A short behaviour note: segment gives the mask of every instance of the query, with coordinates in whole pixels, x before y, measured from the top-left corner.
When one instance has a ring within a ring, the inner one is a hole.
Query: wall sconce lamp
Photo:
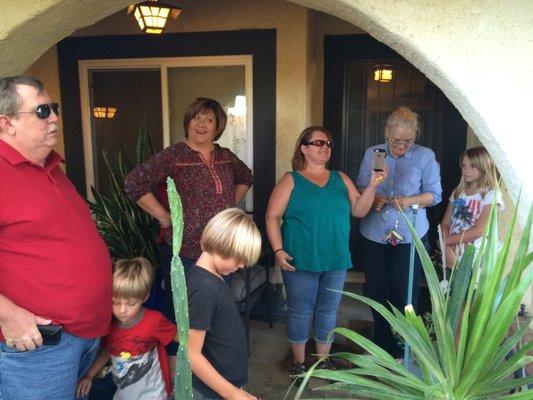
[[[110,119],[114,118],[115,115],[117,111],[117,107],[100,106],[97,106],[93,107],[93,116],[96,118],[101,119],[106,118]]]
[[[374,76],[373,80],[376,82],[385,83],[387,83],[393,80],[394,74],[394,69],[392,65],[380,64],[373,66],[374,72]]]
[[[182,13],[180,8],[171,6],[155,0],[149,0],[141,3],[129,6],[128,9],[127,14],[133,14],[140,28],[144,33],[151,34],[161,34],[164,30],[168,18],[175,19]]]

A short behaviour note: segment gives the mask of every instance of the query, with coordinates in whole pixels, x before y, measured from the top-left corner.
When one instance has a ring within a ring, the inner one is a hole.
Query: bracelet
[[[284,249],[282,248],[278,248],[280,249],[275,250],[273,254],[275,255],[276,253]]]

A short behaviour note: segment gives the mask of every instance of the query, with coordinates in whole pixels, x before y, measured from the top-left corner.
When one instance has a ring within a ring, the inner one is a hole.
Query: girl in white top
[[[479,249],[483,233],[495,195],[498,211],[504,211],[504,206],[501,194],[498,188],[499,174],[492,159],[484,147],[474,147],[465,151],[461,157],[461,168],[462,176],[459,184],[455,189],[450,197],[448,205],[442,221],[441,226],[444,237],[446,263],[448,267],[453,267],[464,251],[464,244],[473,243]]]

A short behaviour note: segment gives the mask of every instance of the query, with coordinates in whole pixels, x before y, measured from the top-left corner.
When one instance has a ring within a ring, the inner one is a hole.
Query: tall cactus
[[[174,181],[169,177],[167,180],[167,188],[173,232],[173,256],[170,270],[174,309],[179,335],[179,339],[180,343],[177,355],[177,362],[176,373],[174,379],[174,398],[181,400],[193,400],[192,387],[192,381],[190,363],[188,352],[189,332],[189,318],[188,311],[187,290],[185,281],[184,270],[179,254],[181,248],[183,231],[183,210],[180,196],[177,193]]]

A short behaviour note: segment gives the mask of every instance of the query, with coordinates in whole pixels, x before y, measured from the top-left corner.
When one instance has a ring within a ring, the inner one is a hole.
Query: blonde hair
[[[482,197],[499,185],[500,175],[491,157],[486,149],[482,146],[470,148],[463,152],[459,160],[459,164],[462,170],[462,163],[465,156],[469,159],[473,167],[477,168],[481,175],[479,181],[479,186]],[[455,197],[456,197],[463,193],[467,186],[467,183],[462,175],[459,185],[455,189],[453,193]]]
[[[419,119],[419,115],[407,107],[399,107],[389,115],[386,122],[385,131],[385,137],[388,138],[390,137],[390,130],[399,127],[405,127],[409,129],[415,133],[415,140],[418,140],[420,136],[421,127]]]
[[[255,223],[241,210],[237,208],[231,208],[223,211],[214,216],[207,224],[202,234],[200,241],[202,250],[209,253],[218,255],[224,258],[234,258],[245,265],[248,266],[255,264],[259,257],[261,249],[261,235]]]
[[[112,297],[124,298],[143,299],[147,297],[151,290],[154,277],[154,273],[152,264],[147,259],[140,257],[132,259],[123,259],[116,261],[113,265]]]
[[[300,146],[304,145],[310,141],[312,134],[316,131],[323,132],[328,138],[333,143],[333,139],[331,133],[325,128],[321,126],[310,126],[312,127],[305,128],[298,137],[291,162],[293,171],[297,171],[305,168],[306,164],[305,156],[302,152]]]

